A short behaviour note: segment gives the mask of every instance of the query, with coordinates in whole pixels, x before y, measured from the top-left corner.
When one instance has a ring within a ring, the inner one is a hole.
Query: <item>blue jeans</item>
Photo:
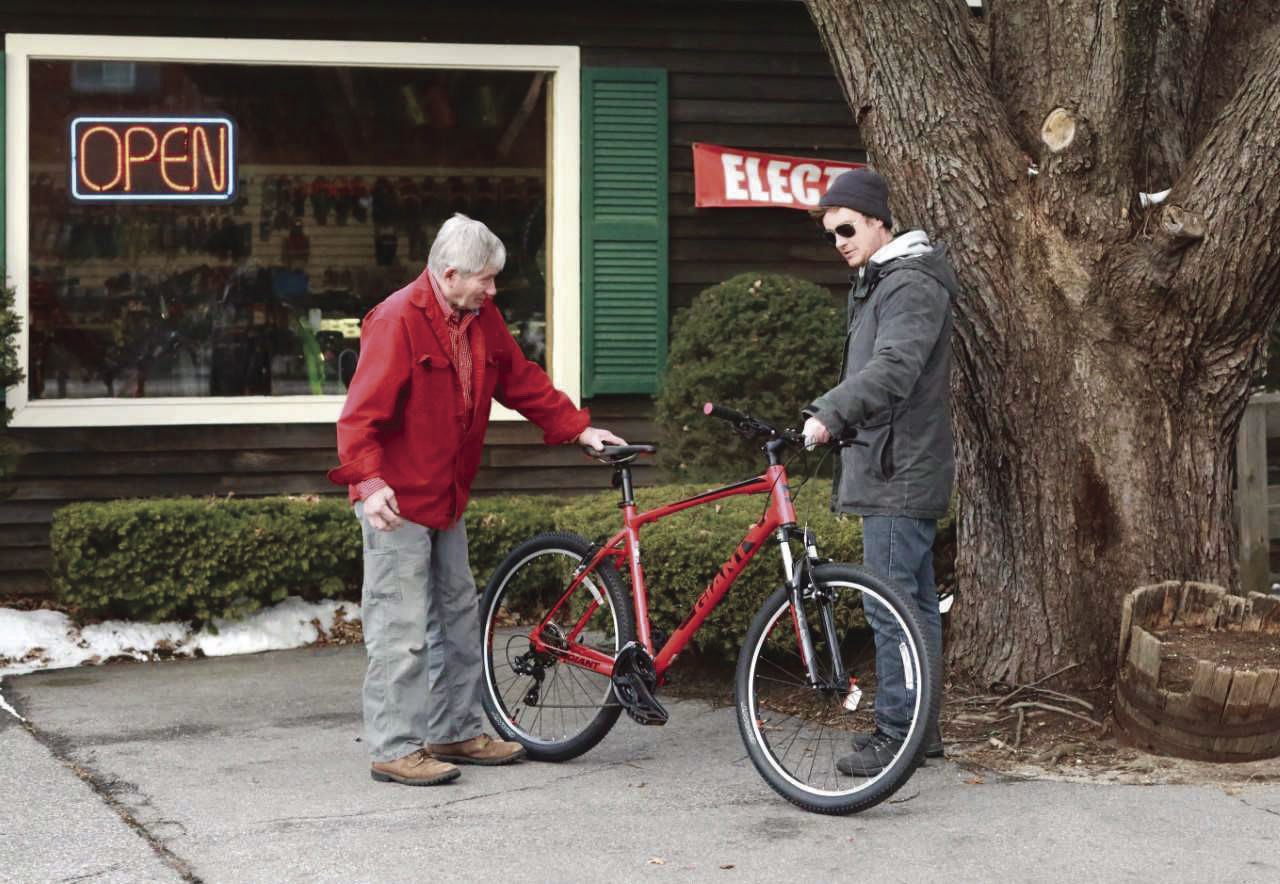
[[[937,528],[935,521],[901,516],[863,516],[864,565],[872,572],[896,585],[908,603],[914,603],[934,672],[940,674],[942,665],[941,619],[932,563],[932,547]],[[867,598],[864,611],[875,633],[877,682],[875,701],[875,723],[878,730],[898,739],[904,738],[910,726],[915,692],[907,689],[903,664],[898,648],[901,632],[891,615],[879,604]],[[927,736],[937,724],[936,718],[928,723]]]

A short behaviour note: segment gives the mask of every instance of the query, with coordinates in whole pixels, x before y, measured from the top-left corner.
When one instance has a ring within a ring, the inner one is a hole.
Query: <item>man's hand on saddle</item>
[[[605,428],[587,427],[575,440],[580,446],[597,451],[601,451],[604,445],[627,445],[626,441]]]

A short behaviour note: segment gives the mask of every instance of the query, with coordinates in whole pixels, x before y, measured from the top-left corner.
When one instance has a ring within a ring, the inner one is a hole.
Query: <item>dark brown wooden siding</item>
[[[65,429],[16,429],[9,432],[21,450],[15,478],[0,484],[0,600],[7,594],[39,594],[47,591],[50,562],[49,529],[53,511],[71,501],[166,496],[260,496],[272,494],[344,495],[346,491],[328,482],[324,473],[337,464],[333,426],[308,424]],[[479,475],[473,489],[476,495],[503,493],[577,494],[609,488],[611,470],[583,455],[575,446],[546,447],[537,428],[527,423],[491,424]],[[653,439],[650,402],[636,399],[603,398],[591,403],[593,421],[611,428],[630,441]],[[635,473],[640,484],[653,481],[654,466],[638,464]]]
[[[284,0],[251,3],[183,4],[142,0],[7,0],[0,12],[0,31],[12,32],[554,44],[580,45],[583,66],[655,66],[668,71],[670,136],[670,302],[672,315],[703,289],[739,272],[758,271],[793,273],[842,292],[848,276],[804,212],[785,209],[694,209],[691,146],[695,141],[843,161],[863,160],[861,143],[826,56],[802,4],[793,2],[698,2],[619,5],[595,2],[430,4],[368,0],[362,3]],[[332,426],[230,426],[10,431],[23,451],[14,480],[0,487],[0,593],[47,586],[49,520],[54,509],[72,500],[186,494],[331,493],[322,473],[334,462]],[[560,493],[607,487],[609,473],[570,449],[544,449],[536,430],[526,425],[494,426],[476,491],[542,491]],[[635,442],[653,438],[648,400],[613,399],[592,404],[597,419]]]
[[[619,4],[591,2],[425,4],[420,2],[286,2],[181,5],[150,0],[63,0],[55,5],[34,0],[9,0],[0,22],[5,32],[108,34],[552,44],[580,45],[582,65],[659,67],[668,70],[670,134],[670,297],[672,314],[703,289],[737,273],[754,270],[794,273],[842,292],[848,279],[804,211],[774,208],[694,209],[691,144],[701,142],[842,161],[864,161],[865,152],[824,50],[801,2],[706,2]],[[225,12],[234,7],[249,10],[238,17]]]

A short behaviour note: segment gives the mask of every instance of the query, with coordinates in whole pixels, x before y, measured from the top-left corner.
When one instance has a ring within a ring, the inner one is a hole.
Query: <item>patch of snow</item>
[[[113,620],[78,628],[64,613],[42,610],[28,611],[0,608],[0,689],[4,677],[40,670],[90,665],[125,656],[144,661],[161,656],[223,656],[293,648],[311,644],[330,630],[340,609],[347,621],[360,620],[359,604],[329,600],[312,603],[292,596],[277,605],[259,611],[242,620],[215,620],[212,627],[193,632],[189,624],[170,622],[154,624]],[[21,717],[0,693],[0,709]]]
[[[0,694],[0,709],[9,713],[21,721],[26,721],[26,719],[22,716],[11,706],[6,702],[1,692]],[[0,687],[2,687],[2,682],[0,682]]]

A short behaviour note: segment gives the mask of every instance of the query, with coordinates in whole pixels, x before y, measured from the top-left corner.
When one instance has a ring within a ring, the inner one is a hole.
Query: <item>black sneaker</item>
[[[941,735],[939,729],[935,729],[929,736],[926,742],[924,752],[925,758],[940,758],[945,756],[944,747]]]
[[[851,754],[838,759],[836,765],[839,771],[847,775],[869,777],[879,774],[896,756],[902,747],[903,741],[879,731],[869,735],[860,735],[866,738],[861,747],[855,746],[855,751]]]
[[[935,728],[927,740],[924,752],[925,758],[937,758],[944,757],[944,747],[939,728]],[[852,745],[855,751],[863,749],[875,735],[874,733],[859,733],[852,738]]]

